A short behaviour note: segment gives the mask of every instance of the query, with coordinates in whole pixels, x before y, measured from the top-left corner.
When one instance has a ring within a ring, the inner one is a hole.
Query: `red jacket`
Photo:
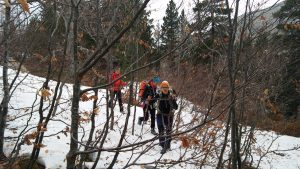
[[[113,91],[117,91],[121,90],[122,87],[126,85],[125,81],[124,83],[120,78],[119,80],[115,81],[113,85]],[[120,76],[120,74],[115,72],[113,72],[111,76],[111,81],[113,81],[119,78]]]

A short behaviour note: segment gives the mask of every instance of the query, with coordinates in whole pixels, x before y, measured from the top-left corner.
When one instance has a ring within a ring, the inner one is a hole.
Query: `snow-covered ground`
[[[133,113],[131,113],[125,139],[122,144],[123,146],[147,140],[154,139],[133,149],[127,148],[125,152],[121,152],[114,167],[115,168],[122,168],[128,164],[130,168],[141,168],[142,165],[153,166],[157,165],[158,168],[164,168],[164,163],[168,163],[168,166],[175,161],[183,161],[179,164],[175,164],[170,168],[199,168],[195,163],[203,163],[206,168],[215,168],[217,161],[217,156],[220,149],[223,139],[222,125],[217,122],[213,122],[188,133],[174,138],[171,144],[171,150],[161,156],[157,138],[150,133],[150,122],[142,126],[136,124],[137,118],[136,119],[134,129],[134,133],[132,135]],[[40,96],[37,95],[45,79],[30,75],[22,74],[18,77],[18,82],[23,81],[16,89],[10,102],[9,107],[10,108],[5,137],[17,137],[20,132],[24,131],[28,134],[34,132],[38,123],[39,118],[38,109]],[[278,135],[274,132],[256,131],[254,137],[255,142],[252,146],[252,157],[247,160],[253,160],[255,165],[259,164],[259,168],[269,169],[270,168],[279,169],[283,168],[296,169],[300,167],[300,150],[292,150],[299,146],[300,138]],[[66,168],[66,155],[69,149],[70,135],[67,129],[70,123],[71,111],[72,85],[66,84],[63,89],[62,99],[60,99],[60,104],[56,114],[49,123],[47,129],[43,143],[46,146],[41,149],[40,156],[48,169]],[[114,130],[109,130],[103,149],[115,148],[119,142],[119,139],[124,128],[127,112],[121,114],[117,105],[115,108],[115,117]],[[181,100],[185,105],[180,114],[181,116],[179,131],[183,131],[201,123],[201,114],[193,110],[193,105],[187,101]],[[101,132],[106,121],[105,91],[100,89],[98,103],[99,111],[95,120],[96,130],[96,137]],[[102,151],[97,168],[107,168],[114,156],[115,152]],[[89,121],[80,123],[80,135],[79,139],[83,138],[83,143],[86,141],[91,125]],[[83,113],[92,111],[92,100],[84,102],[80,102],[80,110],[82,117],[88,119],[88,113]],[[16,139],[6,139],[5,146],[5,150],[8,156],[15,145]],[[21,154],[31,153],[33,145],[25,145],[21,147]],[[190,139],[190,144],[188,148],[185,148],[181,145],[184,138]],[[137,107],[135,116],[142,116],[142,109]],[[56,82],[51,81],[50,89],[54,90]],[[93,162],[86,162],[86,166],[92,167]],[[45,100],[44,109],[51,103]],[[14,76],[14,71],[10,70],[10,78]],[[44,112],[45,117],[48,112],[48,108]],[[3,92],[0,93],[0,100],[3,96]],[[134,112],[134,107],[131,107],[131,111]],[[196,161],[205,158],[205,161]],[[50,95],[51,102],[53,95]],[[227,151],[230,148],[228,143]],[[94,93],[89,93],[90,97]],[[134,163],[139,165],[129,165]],[[29,125],[26,127],[27,121]],[[223,158],[227,159],[227,155]],[[1,80],[0,86],[2,86]]]

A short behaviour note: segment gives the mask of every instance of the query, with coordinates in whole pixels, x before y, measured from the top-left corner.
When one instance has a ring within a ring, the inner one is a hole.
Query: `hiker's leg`
[[[154,129],[155,127],[155,109],[150,109],[149,112],[150,112],[151,122],[151,128]]]
[[[138,124],[141,125],[144,118],[144,117],[139,116],[138,119]]]
[[[162,120],[164,132],[163,137],[163,141],[164,139],[163,143],[163,147],[164,149],[167,145],[167,127],[168,123],[167,116],[166,115],[162,115]]]
[[[166,117],[167,121],[166,130],[166,147],[169,148],[170,148],[171,140],[172,129],[173,119],[173,115],[169,115],[167,116]]]
[[[118,90],[116,93],[119,104],[120,110],[123,111],[123,106],[122,101],[121,90]]]
[[[108,105],[109,107],[113,107],[113,103],[115,96],[115,91],[110,91],[110,99]]]
[[[149,111],[149,105],[146,105],[143,110],[144,112],[144,121],[148,121],[149,117],[149,113],[150,109]]]
[[[163,146],[165,140],[164,139],[164,131],[163,120],[163,116],[161,114],[157,114],[157,119],[156,117],[157,121],[157,125],[159,134],[159,145],[162,146]]]

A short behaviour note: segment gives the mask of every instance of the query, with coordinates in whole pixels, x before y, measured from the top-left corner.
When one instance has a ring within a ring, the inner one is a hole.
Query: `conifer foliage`
[[[299,71],[300,63],[300,59],[299,55],[300,51],[300,29],[293,29],[298,27],[289,25],[297,25],[300,19],[300,1],[296,0],[286,0],[284,6],[280,10],[280,11],[274,15],[278,17],[281,23],[277,27],[282,30],[281,40],[283,51],[281,55],[287,59],[287,63],[283,72],[284,76],[282,79],[282,87],[280,92],[279,90],[279,96],[277,101],[281,104],[282,109],[287,119],[291,117],[295,118],[297,114],[297,107],[300,106],[300,97],[299,90],[297,93],[297,85],[300,81],[300,69]]]
[[[193,50],[194,60],[197,63],[201,62],[204,63],[210,63],[216,54],[212,53],[210,49],[220,50],[220,46],[225,43],[224,42],[228,36],[228,28],[227,15],[232,12],[232,9],[227,9],[225,5],[225,0],[216,0],[212,1],[208,0],[205,0],[200,2],[200,1],[196,2],[195,6],[193,10],[196,20],[193,26],[197,33],[197,45],[195,45]],[[200,56],[199,53],[203,53]]]
[[[178,16],[178,12],[176,8],[176,5],[173,0],[170,0],[167,6],[166,13],[165,17],[163,17],[163,24],[161,28],[162,32],[162,48],[165,50],[169,50],[173,48],[175,46],[178,39],[179,20]]]

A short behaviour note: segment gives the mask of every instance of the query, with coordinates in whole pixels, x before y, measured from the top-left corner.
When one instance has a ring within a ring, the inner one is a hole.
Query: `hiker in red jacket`
[[[113,86],[111,90],[111,98],[109,102],[109,107],[113,107],[113,102],[116,95],[117,100],[118,99],[120,110],[122,112],[124,111],[122,102],[122,98],[121,89],[127,84],[120,79],[117,78],[121,77],[119,76],[121,76],[120,72],[120,68],[118,67],[111,75],[111,82],[114,81]],[[116,79],[119,80],[115,81]]]

